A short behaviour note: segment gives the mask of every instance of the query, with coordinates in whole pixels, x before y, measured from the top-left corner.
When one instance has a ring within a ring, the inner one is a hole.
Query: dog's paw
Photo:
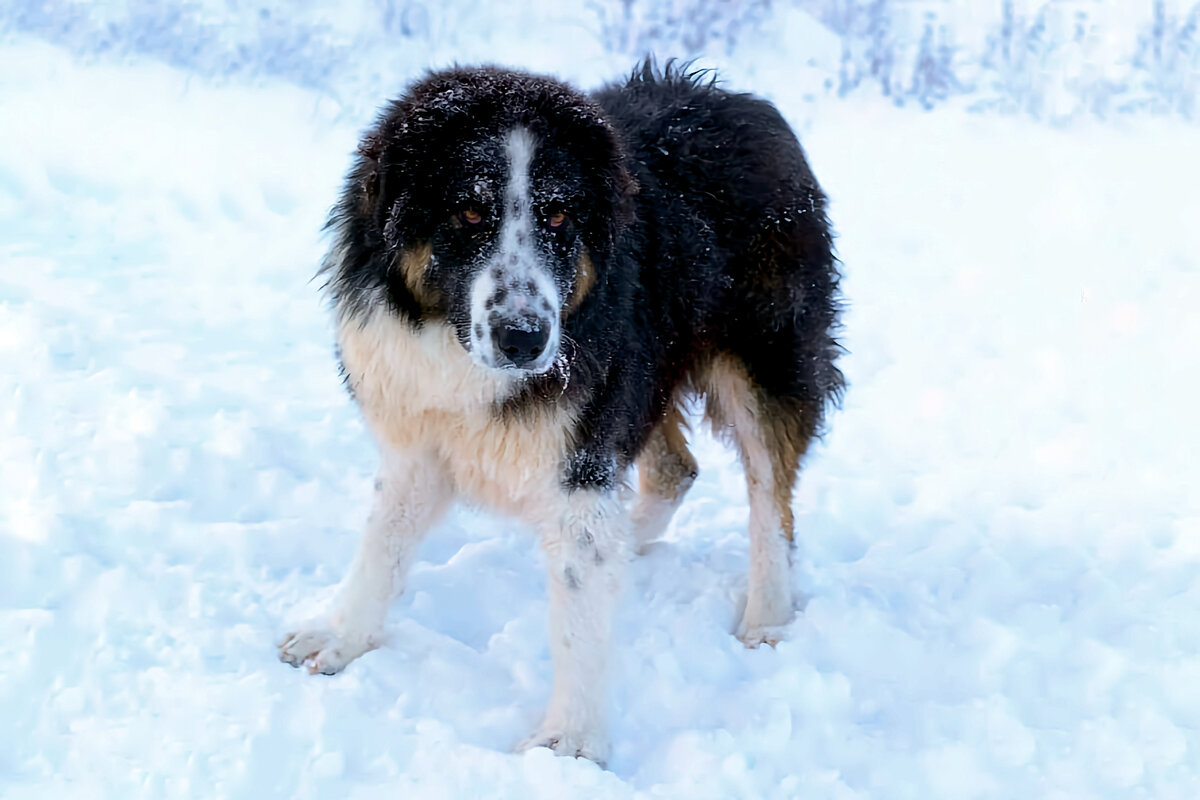
[[[333,675],[339,672],[352,661],[364,653],[379,646],[381,637],[363,632],[336,632],[325,620],[317,619],[303,624],[295,631],[287,634],[277,643],[280,660],[294,667],[306,667],[311,674]]]
[[[755,648],[762,644],[767,644],[773,647],[785,638],[786,630],[795,619],[796,613],[791,593],[783,582],[780,581],[757,591],[751,591],[735,634],[748,648]]]
[[[609,755],[609,745],[605,735],[590,731],[580,732],[570,732],[563,730],[543,728],[520,744],[516,752],[522,752],[539,747],[546,747],[559,756],[563,756],[588,759],[603,768]]]
[[[767,625],[749,624],[744,618],[735,635],[747,648],[754,649],[764,644],[774,647],[785,638],[786,625]]]

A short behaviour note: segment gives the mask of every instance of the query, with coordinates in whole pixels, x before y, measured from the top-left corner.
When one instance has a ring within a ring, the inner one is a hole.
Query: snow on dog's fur
[[[793,614],[788,563],[792,535],[791,495],[802,457],[842,387],[835,340],[837,275],[822,193],[791,130],[770,104],[670,68],[660,73],[646,63],[627,81],[588,97],[553,79],[491,68],[457,69],[432,74],[386,108],[365,138],[330,223],[335,238],[325,268],[338,321],[338,347],[347,382],[383,454],[373,506],[358,554],[328,614],[283,637],[281,659],[331,674],[379,643],[389,602],[401,590],[421,537],[455,499],[505,510],[526,519],[539,534],[548,557],[554,686],[543,725],[524,744],[603,761],[608,751],[605,719],[611,618],[627,553],[661,533],[695,476],[696,463],[687,449],[680,404],[693,394],[706,395],[706,415],[742,457],[749,489],[751,560],[746,608],[736,634],[749,646],[776,641]],[[636,463],[641,491],[631,513],[620,503],[616,490]]]

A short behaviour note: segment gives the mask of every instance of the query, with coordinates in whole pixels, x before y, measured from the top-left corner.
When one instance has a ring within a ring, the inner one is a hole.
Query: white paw
[[[336,674],[352,661],[364,653],[379,646],[382,639],[380,634],[361,631],[348,631],[336,632],[327,620],[318,618],[302,624],[296,631],[286,634],[278,643],[280,660],[295,667],[305,666],[311,674],[319,673],[329,675]]]
[[[795,612],[790,597],[778,596],[771,603],[756,602],[756,598],[750,598],[735,635],[749,648],[755,648],[762,644],[767,644],[773,647],[785,638],[786,629],[795,618]]]
[[[752,624],[743,619],[738,628],[736,636],[748,648],[753,649],[764,643],[773,647],[785,638],[787,625],[762,625]]]
[[[573,732],[544,726],[517,747],[517,752],[523,752],[538,747],[547,747],[557,755],[578,758],[584,758],[604,767],[609,755],[609,746],[607,738],[602,734],[595,731],[577,731]]]

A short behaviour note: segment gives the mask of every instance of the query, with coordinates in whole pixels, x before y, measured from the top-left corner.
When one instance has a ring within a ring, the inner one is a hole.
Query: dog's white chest
[[[353,392],[381,447],[423,454],[435,460],[454,483],[454,490],[466,499],[511,512],[528,511],[537,496],[557,489],[570,419],[568,414],[545,410],[515,418],[500,418],[494,412],[495,400],[508,390],[506,377],[474,364],[446,326],[434,325],[417,332],[387,313],[376,312],[364,322],[350,319],[338,330],[341,355]]]

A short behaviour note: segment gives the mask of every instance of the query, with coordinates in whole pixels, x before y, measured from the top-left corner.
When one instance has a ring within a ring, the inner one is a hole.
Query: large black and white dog
[[[606,757],[606,656],[622,565],[633,548],[660,535],[697,473],[686,444],[682,403],[703,394],[706,417],[738,449],[747,479],[750,503],[748,596],[737,634],[748,646],[775,641],[794,613],[789,570],[793,489],[800,462],[843,382],[836,366],[837,272],[822,192],[792,131],[772,104],[675,69],[656,70],[647,62],[624,84],[587,96],[554,79],[492,68],[456,69],[431,74],[389,105],[366,135],[330,222],[334,241],[324,267],[337,319],[339,351],[347,382],[382,450],[374,502],[357,555],[328,614],[286,635],[279,647],[284,662],[331,674],[380,643],[389,602],[402,590],[419,541],[455,498],[516,514],[538,530],[548,559],[554,687],[543,725],[525,744],[598,760]],[[628,510],[617,493],[634,465],[640,490]]]

